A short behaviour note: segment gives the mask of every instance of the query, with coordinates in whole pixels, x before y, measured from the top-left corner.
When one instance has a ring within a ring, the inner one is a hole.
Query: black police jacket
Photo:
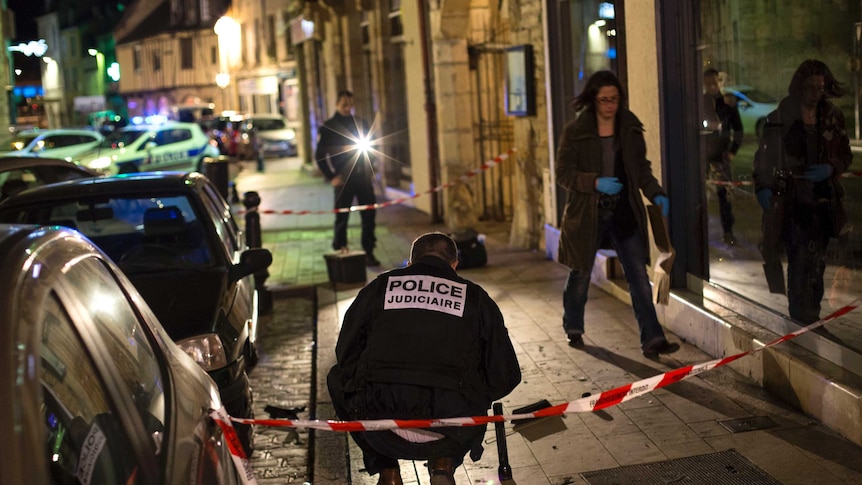
[[[368,383],[404,384],[437,388],[460,393],[473,409],[487,409],[492,401],[502,398],[515,388],[521,377],[519,365],[499,308],[481,287],[461,277],[441,258],[426,257],[410,266],[383,273],[362,289],[346,314],[336,347],[337,361],[342,370],[342,381],[346,393],[358,392]]]

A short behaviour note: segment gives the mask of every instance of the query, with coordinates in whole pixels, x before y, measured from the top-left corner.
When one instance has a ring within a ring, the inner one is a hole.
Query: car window
[[[278,119],[261,119],[257,118],[252,121],[252,126],[259,131],[278,130],[285,128],[285,124],[284,120]]]
[[[123,131],[116,132],[107,137],[99,144],[99,148],[110,149],[116,149],[125,147],[132,144],[147,132],[146,130],[121,130]]]
[[[17,193],[33,186],[40,185],[44,183],[37,175],[35,171],[31,169],[20,169],[18,170],[11,170],[4,172],[0,172],[0,200],[5,199]]]
[[[191,201],[185,195],[147,196],[128,195],[102,198],[98,200],[86,198],[48,202],[13,211],[5,211],[0,218],[7,222],[58,225],[73,228],[87,236],[128,274],[150,271],[161,271],[167,268],[197,268],[208,267],[213,264],[211,241]]]
[[[157,131],[154,141],[160,146],[177,143],[191,139],[192,135],[190,129],[180,128],[176,128],[172,129],[168,129]]]
[[[45,303],[39,352],[42,365],[41,377],[43,405],[41,410],[45,428],[46,452],[53,483],[125,483],[134,472],[134,461],[128,439],[117,415],[112,411],[105,382],[99,377],[88,352],[79,338],[68,315],[56,295],[51,294]]]
[[[225,246],[231,253],[231,258],[233,252],[240,250],[238,238],[238,228],[222,198],[211,185],[204,185],[204,194],[203,201],[211,215],[216,227],[218,233]]]

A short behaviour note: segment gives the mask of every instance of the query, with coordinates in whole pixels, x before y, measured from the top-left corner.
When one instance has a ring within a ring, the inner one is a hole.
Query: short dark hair
[[[346,90],[342,90],[338,92],[336,100],[338,101],[345,97],[350,98],[354,97],[352,91]]]
[[[713,68],[709,68],[705,70],[703,74],[704,78],[708,76],[717,76],[719,75],[719,71],[717,69]]]
[[[788,88],[788,94],[793,97],[801,97],[803,93],[805,80],[814,75],[822,75],[824,78],[824,90],[826,95],[830,97],[842,97],[846,92],[841,83],[837,81],[829,68],[824,62],[814,59],[809,59],[802,62],[795,72]]]
[[[586,108],[590,111],[595,111],[597,93],[602,87],[611,86],[617,88],[619,95],[619,106],[625,106],[625,94],[622,85],[616,75],[610,71],[604,70],[595,72],[588,80],[583,90],[574,100],[572,104],[576,111]]]
[[[426,256],[434,256],[443,259],[450,264],[457,261],[457,247],[455,241],[448,235],[439,231],[435,231],[421,235],[413,241],[411,248],[410,261],[415,262]]]

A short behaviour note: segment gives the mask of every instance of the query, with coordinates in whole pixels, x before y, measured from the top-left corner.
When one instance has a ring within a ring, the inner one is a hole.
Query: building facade
[[[676,254],[671,281],[674,288],[670,304],[658,307],[663,325],[717,357],[760,343],[764,335],[784,335],[800,327],[789,316],[787,294],[771,292],[763,271],[761,209],[754,194],[751,176],[763,120],[786,94],[794,70],[808,58],[826,62],[847,93],[831,100],[843,113],[854,148],[859,142],[859,47],[862,15],[858,2],[839,0],[834,2],[718,0],[565,0],[466,0],[355,2],[295,2],[290,24],[308,116],[307,149],[313,148],[317,126],[334,111],[335,95],[342,88],[357,94],[357,114],[374,121],[381,138],[380,184],[387,197],[421,194],[410,203],[456,231],[484,218],[511,221],[510,243],[513,247],[545,250],[554,259],[565,192],[554,183],[555,154],[564,125],[578,116],[570,106],[591,74],[602,69],[616,72],[628,94],[628,107],[643,121],[648,154],[654,173],[670,195],[671,211],[667,222]],[[840,375],[862,375],[862,336],[854,333],[860,318],[849,314],[840,342],[809,335],[796,341],[792,350],[769,350],[763,360],[736,364],[736,369],[858,443],[862,442],[862,406],[854,379],[831,383],[815,369],[830,368]],[[857,268],[862,252],[862,238],[858,233],[859,161],[852,163],[849,178],[842,178],[850,222],[826,250],[821,317],[855,300],[862,290]],[[745,128],[741,144],[730,165],[732,174],[723,186],[707,164],[703,74],[708,68],[717,70],[723,91],[732,94]],[[433,188],[455,181],[511,147],[518,150],[512,158],[464,183],[430,195]],[[719,188],[729,191],[734,219],[732,244],[719,221]],[[601,265],[614,255],[599,257],[595,283],[626,300],[627,294]],[[811,381],[797,382],[791,375],[812,375]],[[812,361],[790,356],[803,351]]]

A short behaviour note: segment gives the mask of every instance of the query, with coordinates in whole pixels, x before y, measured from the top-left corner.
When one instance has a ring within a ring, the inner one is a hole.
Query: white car
[[[53,158],[71,160],[81,154],[96,147],[104,138],[101,134],[95,131],[79,129],[51,129],[42,131],[23,148],[6,154],[7,156]]]
[[[722,90],[722,94],[733,94],[738,98],[737,105],[743,126],[744,134],[760,136],[768,114],[777,109],[778,101],[770,95],[757,90],[751,86],[743,85],[738,85],[734,86],[725,86]]]
[[[216,158],[221,154],[197,124],[184,122],[167,122],[159,125],[125,127],[106,137],[98,147],[82,155],[77,161],[88,168],[107,174],[158,171],[201,171],[203,160],[208,157]]]

